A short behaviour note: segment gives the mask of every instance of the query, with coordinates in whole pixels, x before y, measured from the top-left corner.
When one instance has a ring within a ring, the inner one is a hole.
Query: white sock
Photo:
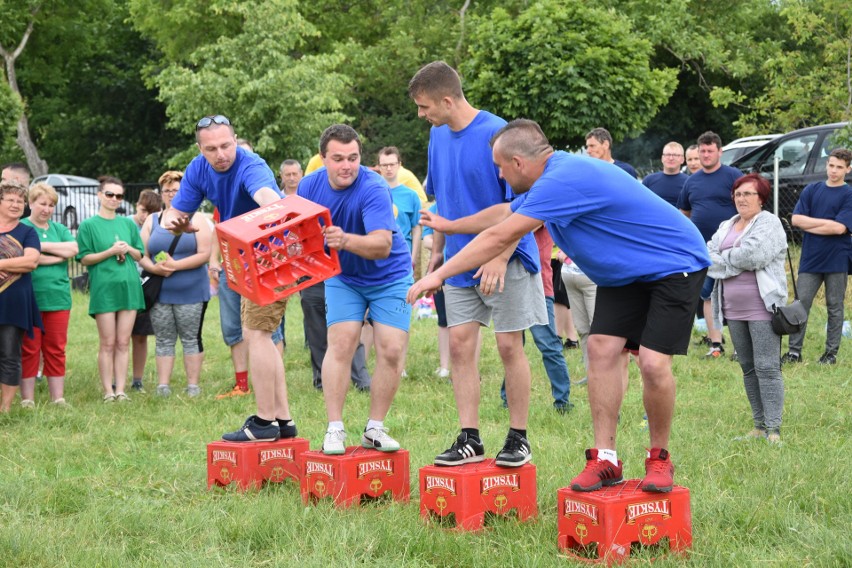
[[[377,421],[369,418],[366,426],[364,431],[374,428],[379,429],[383,428],[383,421]]]
[[[333,422],[329,422],[327,431],[337,431],[335,430],[343,431],[345,430],[344,425],[342,421],[331,421]]]
[[[599,460],[606,460],[613,464],[614,466],[618,466],[617,453],[615,450],[607,449],[598,449],[597,456]]]

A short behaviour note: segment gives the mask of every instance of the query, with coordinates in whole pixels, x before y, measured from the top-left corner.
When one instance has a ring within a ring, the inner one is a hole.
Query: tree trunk
[[[24,109],[18,121],[17,128],[17,143],[24,153],[30,171],[34,177],[48,174],[48,165],[40,156],[30,134],[26,112],[26,105],[24,99],[21,95],[16,79],[15,62],[23,50],[33,30],[35,16],[38,11],[39,7],[35,7],[31,13],[31,17],[26,30],[17,48],[11,51],[0,45],[0,55],[4,57],[7,78],[10,88],[24,104]]]

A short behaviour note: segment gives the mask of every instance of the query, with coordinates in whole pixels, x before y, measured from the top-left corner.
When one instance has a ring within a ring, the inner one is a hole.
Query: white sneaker
[[[385,452],[393,452],[400,449],[400,444],[388,435],[388,429],[383,427],[381,428],[372,428],[365,431],[362,436],[362,447],[374,449]]]
[[[21,407],[25,408],[29,408],[31,409],[35,407],[35,403],[34,400],[30,399],[22,399],[20,403]]]
[[[435,370],[434,374],[438,376],[440,378],[447,378],[451,375],[449,369],[445,369],[445,368],[440,367]]]
[[[344,430],[330,430],[325,433],[322,449],[322,453],[329,455],[341,455],[345,453],[346,448],[345,444],[346,434]]]

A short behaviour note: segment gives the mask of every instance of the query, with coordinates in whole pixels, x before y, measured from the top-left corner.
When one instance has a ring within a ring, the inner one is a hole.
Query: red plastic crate
[[[486,513],[505,515],[514,509],[519,520],[526,520],[537,516],[537,493],[536,468],[531,462],[516,468],[497,467],[492,458],[481,462],[449,467],[431,465],[420,468],[419,474],[420,490],[420,511],[422,519],[429,519],[434,515],[443,518],[453,514],[456,529],[474,531],[483,528]]]
[[[325,251],[323,229],[332,225],[329,209],[297,196],[289,197],[217,224],[217,235],[223,258],[224,273],[232,289],[259,305],[267,305],[340,273],[340,266],[336,250]]]
[[[377,498],[389,493],[394,501],[408,502],[410,497],[409,474],[409,452],[403,449],[393,452],[382,452],[357,446],[349,446],[343,455],[327,455],[319,451],[308,451],[301,455],[301,493],[304,504],[328,497],[332,498],[336,506],[347,507],[360,504],[362,497]]]
[[[641,491],[638,487],[641,480],[633,479],[621,484],[590,492],[576,492],[569,488],[562,488],[557,491],[558,515],[558,548],[573,558],[590,562],[622,562],[629,557],[632,546],[649,546],[661,544],[667,538],[670,551],[685,552],[692,545],[692,532],[689,489],[675,485],[670,493],[653,493]]]
[[[226,486],[234,482],[240,490],[258,489],[265,482],[282,482],[288,479],[299,480],[301,471],[300,466],[300,455],[309,450],[309,442],[302,438],[291,438],[270,442],[247,442],[243,443],[220,441],[208,443],[207,450],[208,489],[214,486]]]

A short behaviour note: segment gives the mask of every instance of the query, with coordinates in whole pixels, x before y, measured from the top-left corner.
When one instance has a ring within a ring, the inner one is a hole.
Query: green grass
[[[574,412],[562,417],[552,410],[547,381],[532,341],[526,346],[534,374],[529,432],[538,473],[539,519],[525,524],[500,518],[479,534],[467,534],[424,524],[418,514],[417,470],[450,444],[458,428],[451,387],[431,374],[438,364],[434,320],[413,322],[407,373],[386,424],[410,452],[412,491],[410,504],[386,503],[339,511],[326,501],[305,507],[295,483],[274,484],[252,493],[206,488],[205,444],[238,427],[254,407],[253,399],[214,400],[214,395],[232,386],[232,368],[218,328],[218,302],[211,302],[204,335],[207,351],[200,399],[191,400],[178,393],[165,401],[149,394],[135,396],[129,405],[103,405],[96,370],[97,336],[94,321],[86,315],[86,296],[76,295],[70,335],[66,398],[74,407],[65,411],[48,405],[45,385],[38,384],[36,410],[26,412],[17,405],[0,422],[0,566],[384,566],[554,566],[577,565],[556,551],[556,494],[583,466],[583,449],[592,443],[591,424],[585,386],[573,389]],[[850,449],[850,341],[844,339],[837,366],[825,368],[814,363],[822,351],[825,314],[819,299],[815,307],[804,353],[806,364],[785,368],[786,394],[782,447],[732,441],[752,427],[738,365],[729,361],[703,361],[701,347],[676,360],[678,399],[671,449],[677,468],[676,481],[692,491],[693,550],[689,558],[663,557],[654,566],[852,566],[852,498],[849,491]],[[326,424],[322,396],[312,388],[308,352],[302,348],[301,313],[297,301],[288,308],[286,365],[291,405],[302,435],[318,448]],[[509,422],[497,394],[502,376],[492,334],[487,333],[483,347],[481,423],[487,454],[497,453]],[[640,477],[648,434],[641,429],[641,391],[634,367],[619,429],[619,449],[627,477]],[[352,444],[367,415],[368,396],[351,391],[344,411]],[[573,377],[582,377],[580,355],[576,349],[566,354]],[[174,392],[181,393],[186,379],[179,367],[173,381]],[[155,382],[151,359],[145,380],[150,392]],[[650,563],[651,554],[641,553],[636,563]]]

